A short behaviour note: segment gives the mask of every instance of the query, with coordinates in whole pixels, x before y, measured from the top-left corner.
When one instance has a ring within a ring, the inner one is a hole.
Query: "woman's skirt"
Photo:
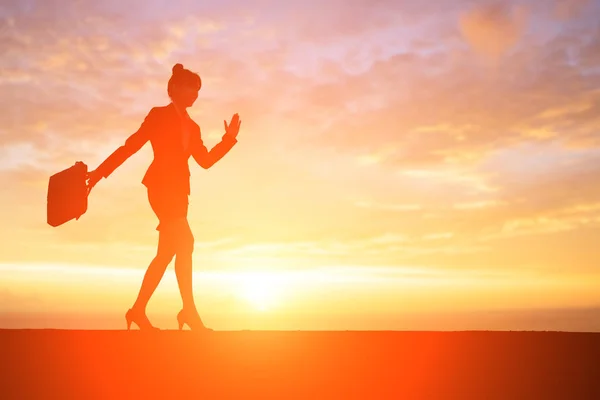
[[[148,197],[150,205],[159,220],[159,225],[155,228],[159,232],[162,226],[172,220],[187,218],[189,199],[188,194],[183,191],[171,191],[148,188]]]

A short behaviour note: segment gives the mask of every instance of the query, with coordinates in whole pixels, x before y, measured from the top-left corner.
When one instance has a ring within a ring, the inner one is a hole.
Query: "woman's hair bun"
[[[180,63],[178,63],[174,65],[172,69],[172,73],[175,74],[175,73],[183,71],[184,68],[182,64]]]

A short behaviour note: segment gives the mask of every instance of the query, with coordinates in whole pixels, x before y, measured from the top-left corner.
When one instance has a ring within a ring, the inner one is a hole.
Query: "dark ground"
[[[244,331],[196,333],[191,332],[164,331],[149,334],[133,331],[0,330],[0,399],[74,399],[195,398],[218,399],[382,399],[600,399],[600,333],[522,332],[336,332]]]

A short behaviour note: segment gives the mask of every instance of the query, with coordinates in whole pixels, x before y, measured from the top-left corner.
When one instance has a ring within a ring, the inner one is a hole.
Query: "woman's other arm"
[[[153,129],[156,112],[156,108],[152,108],[142,123],[139,129],[128,138],[126,139],[125,144],[121,146],[116,150],[107,158],[96,169],[88,174],[88,190],[90,191],[97,182],[102,178],[106,178],[114,172],[121,164],[138,151],[150,138],[152,129]]]

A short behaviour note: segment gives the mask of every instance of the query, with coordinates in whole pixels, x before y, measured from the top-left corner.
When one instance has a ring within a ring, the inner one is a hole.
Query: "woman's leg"
[[[159,232],[159,237],[157,253],[147,269],[137,298],[133,308],[144,313],[148,302],[161,280],[168,265],[174,257],[176,251],[173,233],[169,226],[165,226]]]
[[[175,259],[175,270],[179,288],[183,304],[183,309],[191,312],[195,312],[196,308],[193,295],[192,274],[192,256],[194,245],[194,238],[189,224],[186,218],[178,220],[178,244]]]

